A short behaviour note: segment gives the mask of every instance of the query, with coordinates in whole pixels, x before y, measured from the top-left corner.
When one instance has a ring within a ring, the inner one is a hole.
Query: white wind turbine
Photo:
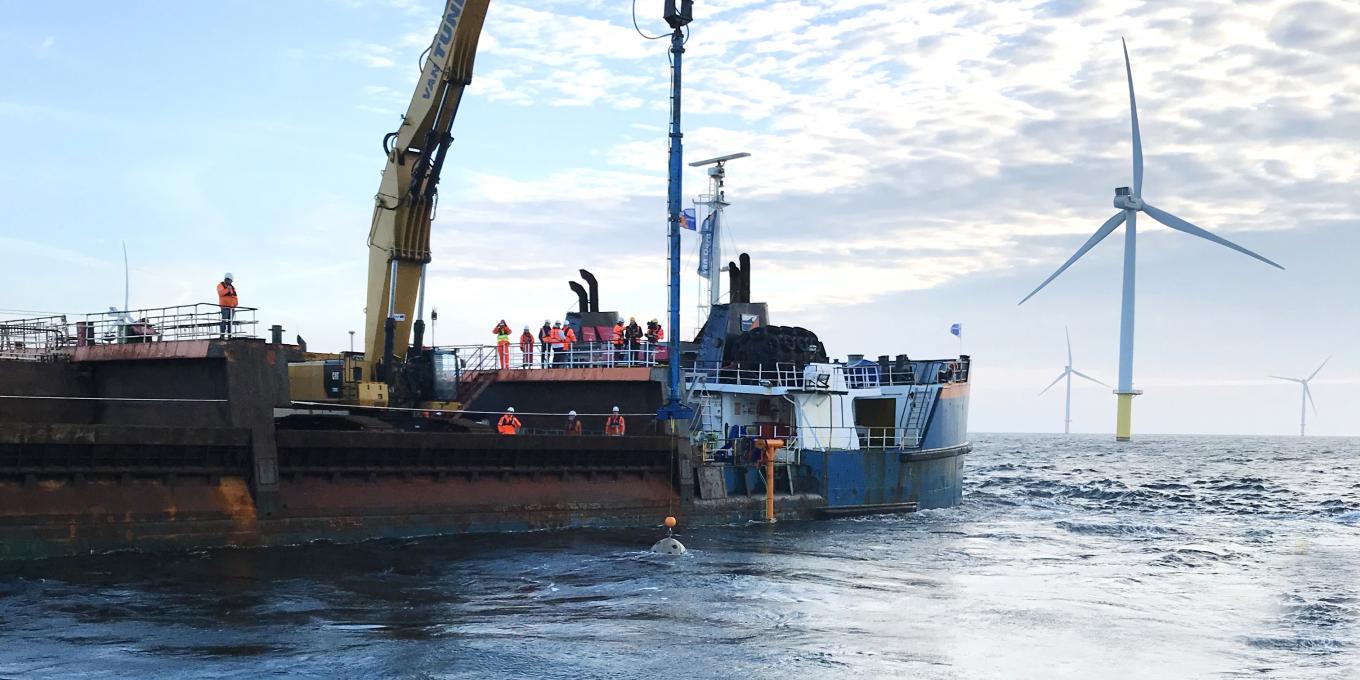
[[[1064,429],[1064,434],[1070,434],[1072,375],[1077,376],[1106,387],[1110,386],[1073,368],[1073,363],[1070,339],[1070,335],[1065,327],[1065,335],[1067,339],[1067,365],[1061,374],[1051,383],[1038,394],[1042,395],[1060,381],[1066,378],[1066,395]]]
[[[1132,396],[1142,393],[1133,389],[1132,370],[1134,330],[1134,306],[1136,247],[1136,217],[1139,212],[1143,212],[1169,228],[1199,237],[1227,247],[1282,269],[1279,264],[1231,242],[1143,201],[1141,195],[1143,180],[1143,161],[1140,132],[1128,53],[1125,43],[1124,52],[1128,82],[1132,130],[1133,164],[1133,187],[1120,187],[1115,190],[1114,206],[1121,210],[1106,221],[1077,252],[1032,292],[1022,300],[1020,305],[1037,293],[1122,224],[1126,224],[1124,251],[1120,335],[1120,353],[1118,386],[1114,393],[1118,395],[1116,440],[1126,441],[1130,438]]]
[[[1300,384],[1302,388],[1301,404],[1300,437],[1306,436],[1306,416],[1307,408],[1311,405],[1316,416],[1317,412],[1316,406],[1313,400],[1309,386],[1310,381],[1318,374],[1330,359],[1332,357],[1328,357],[1308,378],[1301,379],[1278,376],[1269,376],[1273,378],[1293,382]]]

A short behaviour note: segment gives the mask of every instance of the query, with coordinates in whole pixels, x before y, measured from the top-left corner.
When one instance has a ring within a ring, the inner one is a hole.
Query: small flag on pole
[[[680,228],[693,231],[696,230],[696,214],[693,208],[682,210],[680,217]]]
[[[950,326],[950,333],[961,338],[961,324],[955,323]]]

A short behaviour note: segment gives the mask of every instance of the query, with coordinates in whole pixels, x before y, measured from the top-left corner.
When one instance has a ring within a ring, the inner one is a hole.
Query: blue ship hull
[[[944,385],[925,434],[923,446],[919,449],[875,449],[846,451],[804,452],[802,461],[820,484],[819,490],[830,508],[908,504],[920,509],[953,507],[961,502],[965,454],[970,450],[966,430],[969,384]]]

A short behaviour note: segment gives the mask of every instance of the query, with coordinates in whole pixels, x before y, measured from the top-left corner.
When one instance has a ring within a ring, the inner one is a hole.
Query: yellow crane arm
[[[450,132],[465,86],[470,83],[477,44],[490,0],[448,0],[437,32],[426,55],[422,73],[400,127],[384,139],[387,161],[377,193],[369,238],[369,260],[364,353],[366,381],[380,378],[373,370],[378,361],[403,360],[410,340],[417,298],[423,285],[425,263],[430,262],[430,230],[437,198],[437,186],[444,159],[452,140]],[[385,338],[389,318],[395,322],[390,348]],[[384,349],[390,349],[391,356],[384,360]]]

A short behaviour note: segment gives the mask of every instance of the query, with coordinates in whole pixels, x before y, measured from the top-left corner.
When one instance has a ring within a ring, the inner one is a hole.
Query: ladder
[[[904,415],[902,426],[902,436],[901,445],[905,448],[920,448],[923,444],[925,430],[939,394],[939,390],[932,390],[930,385],[912,385],[908,392],[910,408]]]

